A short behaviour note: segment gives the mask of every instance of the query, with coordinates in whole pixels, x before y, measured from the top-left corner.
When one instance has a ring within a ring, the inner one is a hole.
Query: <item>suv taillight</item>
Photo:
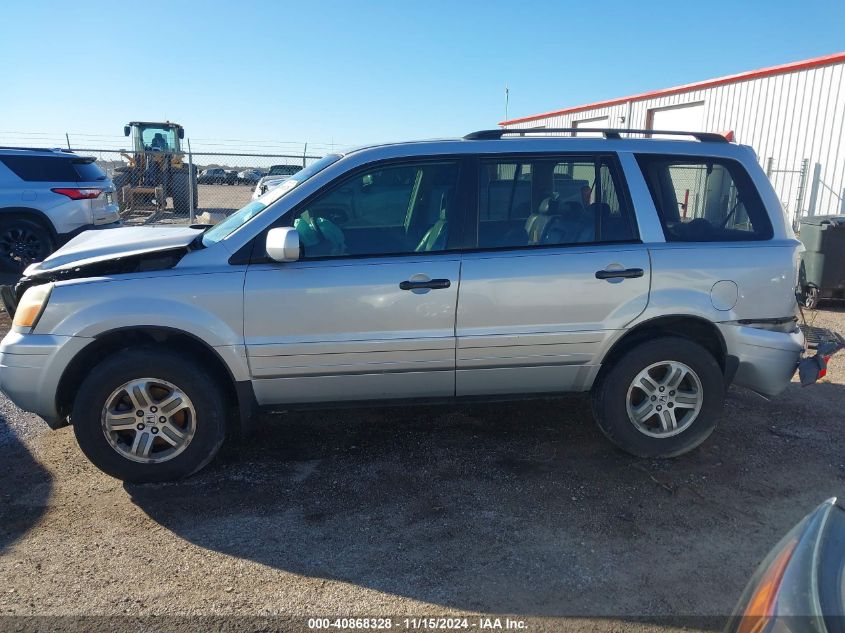
[[[102,193],[103,189],[93,188],[52,188],[51,191],[68,197],[74,200],[89,199],[95,199]]]

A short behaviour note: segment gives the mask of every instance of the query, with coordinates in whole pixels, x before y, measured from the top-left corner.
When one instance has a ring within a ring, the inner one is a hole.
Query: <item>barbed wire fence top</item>
[[[186,137],[178,154],[165,150],[133,152],[131,139],[122,135],[10,132],[0,131],[0,145],[9,146],[69,149],[78,154],[93,157],[115,186],[115,198],[119,203],[125,224],[162,224],[218,221],[249,203],[260,192],[331,152],[343,150],[347,147],[334,143],[315,143],[292,141],[253,141],[238,139],[214,139]]]

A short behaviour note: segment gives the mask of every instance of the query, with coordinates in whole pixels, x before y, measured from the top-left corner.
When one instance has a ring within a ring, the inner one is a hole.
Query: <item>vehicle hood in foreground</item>
[[[33,264],[26,269],[24,276],[29,277],[101,262],[187,247],[202,233],[203,228],[155,226],[156,227],[129,227],[86,231],[75,237],[42,262]]]
[[[796,633],[838,632],[845,617],[845,602],[843,598],[843,562],[845,558],[845,510],[834,497],[819,506],[794,527],[770,552],[753,575],[725,629],[726,633],[790,631]]]

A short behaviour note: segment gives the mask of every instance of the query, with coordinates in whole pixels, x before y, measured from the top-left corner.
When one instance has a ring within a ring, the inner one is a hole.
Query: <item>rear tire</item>
[[[29,264],[42,261],[54,251],[54,244],[51,234],[45,227],[35,220],[19,217],[0,219],[0,268],[8,272],[22,273]]]
[[[685,338],[666,336],[647,341],[632,348],[616,361],[593,388],[592,401],[594,415],[601,430],[611,442],[628,453],[644,458],[669,458],[689,452],[705,441],[715,428],[723,407],[725,387],[723,374],[716,360],[707,349]]]
[[[226,428],[224,403],[220,387],[200,365],[173,352],[152,348],[137,348],[120,351],[104,360],[90,372],[79,388],[72,409],[71,420],[79,446],[92,463],[105,473],[127,482],[136,483],[172,481],[186,477],[200,470],[212,460],[224,441]]]

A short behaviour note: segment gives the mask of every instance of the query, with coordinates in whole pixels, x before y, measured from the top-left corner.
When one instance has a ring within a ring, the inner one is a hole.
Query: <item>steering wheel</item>
[[[341,255],[346,254],[346,250],[345,237],[341,229],[333,222],[327,218],[320,216],[315,216],[309,213],[306,217],[300,216],[300,220],[305,220],[308,228],[317,240],[316,246],[318,251],[328,251],[321,254],[330,255]]]

